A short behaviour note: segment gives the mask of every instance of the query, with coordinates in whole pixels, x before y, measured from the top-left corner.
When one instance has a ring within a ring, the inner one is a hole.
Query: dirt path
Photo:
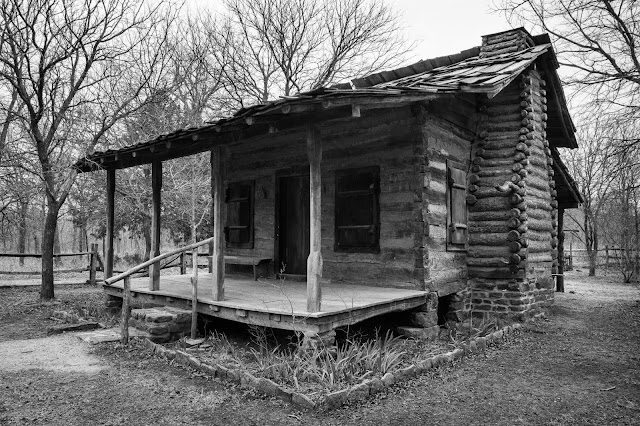
[[[300,413],[277,401],[266,399],[226,383],[197,376],[159,360],[106,345],[95,348],[80,344],[93,370],[81,372],[51,368],[30,352],[31,361],[24,360],[20,371],[7,367],[6,348],[10,348],[15,360],[23,342],[5,342],[0,345],[0,424],[81,425],[112,425],[119,424],[154,425],[305,424],[358,425],[416,424],[491,424],[502,425],[525,424],[640,424],[640,293],[637,287],[608,283],[604,280],[578,276],[567,281],[567,293],[557,295],[557,303],[549,320],[530,325],[522,336],[497,350],[467,359],[457,366],[421,377],[363,404],[326,413]],[[52,358],[55,345],[63,342],[48,338],[39,339],[35,347],[44,351],[45,358]],[[9,327],[14,316],[0,315],[0,328]],[[11,336],[11,332],[0,330],[0,342],[3,336]],[[73,352],[62,361],[76,356]]]
[[[0,342],[0,374],[28,370],[35,368],[47,371],[90,374],[98,372],[107,367],[101,359],[87,353],[87,347],[73,335],[63,335],[54,337]]]

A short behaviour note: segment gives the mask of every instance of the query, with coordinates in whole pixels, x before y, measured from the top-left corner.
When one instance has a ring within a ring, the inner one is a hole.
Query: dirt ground
[[[0,289],[0,425],[110,425],[125,424],[148,425],[297,425],[466,424],[488,425],[549,424],[631,425],[640,423],[640,292],[637,286],[612,283],[610,277],[590,278],[581,273],[574,273],[567,280],[565,294],[558,294],[548,320],[529,324],[518,338],[486,353],[465,359],[455,366],[431,372],[360,404],[328,412],[300,412],[279,401],[265,398],[227,383],[209,379],[163,361],[148,357],[135,348],[127,350],[114,344],[104,344],[91,347],[70,336],[44,337],[51,309],[66,306],[79,294],[88,300],[87,304],[99,303],[99,295],[91,288],[62,288],[56,293],[59,300],[55,306],[36,304],[37,291],[24,288]]]

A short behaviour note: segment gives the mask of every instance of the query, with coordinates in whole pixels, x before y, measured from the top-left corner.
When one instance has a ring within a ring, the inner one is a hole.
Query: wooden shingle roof
[[[418,90],[431,93],[453,93],[457,92],[486,93],[489,98],[496,95],[537,59],[551,48],[550,44],[537,45],[522,51],[507,53],[484,58],[474,57],[449,65],[439,67],[423,72],[386,82],[373,85],[372,88],[387,88],[401,90]]]

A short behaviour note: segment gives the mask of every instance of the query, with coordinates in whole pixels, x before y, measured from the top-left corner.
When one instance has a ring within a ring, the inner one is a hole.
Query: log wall
[[[467,288],[467,251],[455,251],[447,249],[447,215],[447,161],[453,161],[463,166],[467,172],[470,164],[470,149],[475,136],[474,132],[452,122],[449,118],[448,111],[440,106],[431,104],[424,114],[424,123],[421,129],[421,134],[424,154],[423,159],[423,183],[422,208],[425,224],[424,243],[424,257],[425,285],[427,289],[437,292],[439,297],[462,291]]]
[[[390,110],[373,110],[360,117],[327,124],[318,123],[322,141],[322,234],[323,278],[338,282],[342,281],[361,284],[422,289],[424,285],[424,275],[422,270],[423,256],[422,250],[416,250],[416,236],[424,233],[420,212],[421,186],[415,175],[415,118],[409,106]],[[304,128],[247,140],[229,146],[228,182],[255,179],[254,249],[225,248],[225,252],[229,254],[275,258],[275,199],[276,171],[288,169],[298,170],[301,174],[308,173],[309,167],[306,151]],[[380,253],[341,253],[334,250],[335,170],[380,165]]]
[[[487,100],[481,110],[486,116],[486,124],[473,150],[473,163],[469,180],[469,194],[468,198],[470,237],[467,263],[472,294],[472,308],[474,312],[510,313],[529,313],[553,301],[553,287],[552,270],[555,260],[556,235],[555,222],[557,204],[554,186],[551,153],[546,136],[546,100],[545,81],[534,67],[526,71],[492,100]]]

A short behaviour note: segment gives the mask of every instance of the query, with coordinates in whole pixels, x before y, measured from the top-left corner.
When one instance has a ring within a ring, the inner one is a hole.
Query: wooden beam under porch
[[[202,314],[239,322],[281,329],[321,333],[357,323],[367,319],[392,312],[406,311],[426,303],[427,292],[394,288],[356,285],[323,283],[322,311],[311,313],[307,312],[306,284],[302,282],[271,280],[254,281],[250,278],[225,277],[225,301],[215,301],[212,296],[213,280],[211,274],[199,274],[198,284],[197,311]],[[131,280],[131,290],[133,301],[191,309],[191,290],[190,275],[161,275],[160,290],[151,291],[148,287],[148,278],[136,278]],[[108,295],[123,297],[123,282],[119,281],[111,286],[105,285],[104,290]]]

